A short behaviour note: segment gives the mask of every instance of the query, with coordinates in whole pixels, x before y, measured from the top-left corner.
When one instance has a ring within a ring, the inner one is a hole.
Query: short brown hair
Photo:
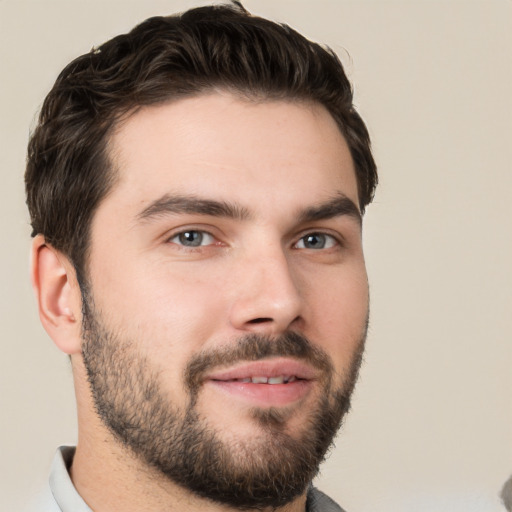
[[[48,243],[68,256],[74,264],[80,282],[84,284],[90,225],[94,212],[115,182],[116,176],[107,156],[108,136],[120,118],[142,106],[199,94],[214,89],[225,89],[256,99],[294,99],[318,102],[326,107],[336,121],[349,146],[355,166],[361,211],[372,200],[377,181],[376,167],[371,151],[368,131],[353,105],[353,92],[340,61],[332,51],[308,40],[289,27],[249,14],[237,1],[229,5],[199,7],[174,16],[149,18],[126,34],[117,36],[71,62],[60,74],[43,104],[37,125],[29,142],[25,179],[28,206],[34,235],[42,233]]]

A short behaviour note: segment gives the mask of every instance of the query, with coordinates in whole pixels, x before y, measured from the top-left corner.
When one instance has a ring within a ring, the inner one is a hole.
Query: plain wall
[[[316,40],[330,44],[341,57],[356,90],[356,103],[370,128],[382,183],[365,219],[365,247],[372,294],[372,315],[366,358],[351,413],[317,484],[350,512],[491,512],[503,510],[496,495],[512,471],[512,148],[512,2],[508,0],[427,1],[247,0],[244,4],[255,13],[286,22]],[[24,201],[23,178],[26,144],[35,114],[58,73],[71,59],[151,15],[171,13],[199,3],[183,1],[49,1],[0,0],[0,219],[1,241],[0,264],[0,510],[15,510],[44,483],[55,447],[75,441],[76,419],[69,360],[55,348],[39,324],[28,276],[30,233]]]

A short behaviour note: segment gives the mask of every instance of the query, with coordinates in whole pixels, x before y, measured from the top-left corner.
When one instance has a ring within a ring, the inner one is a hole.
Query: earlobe
[[[38,305],[40,319],[44,328],[60,350],[68,354],[80,353],[81,348],[81,298],[73,267],[69,261],[64,255],[45,243],[43,235],[38,235],[33,239],[31,258],[31,278]]]

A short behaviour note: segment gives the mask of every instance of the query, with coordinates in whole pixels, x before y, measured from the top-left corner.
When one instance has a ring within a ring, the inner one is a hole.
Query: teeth
[[[285,376],[281,375],[281,376],[272,377],[258,376],[249,377],[238,379],[236,379],[240,382],[244,383],[265,384],[280,384],[293,382],[298,379],[294,376]]]

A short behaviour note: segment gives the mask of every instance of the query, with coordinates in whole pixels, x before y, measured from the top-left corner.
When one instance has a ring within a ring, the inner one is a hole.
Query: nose
[[[291,325],[300,322],[304,306],[298,280],[283,250],[280,248],[273,251],[266,251],[265,255],[259,254],[246,259],[234,273],[236,281],[234,293],[234,298],[230,314],[231,325],[238,330],[271,335],[279,334],[289,329]]]

